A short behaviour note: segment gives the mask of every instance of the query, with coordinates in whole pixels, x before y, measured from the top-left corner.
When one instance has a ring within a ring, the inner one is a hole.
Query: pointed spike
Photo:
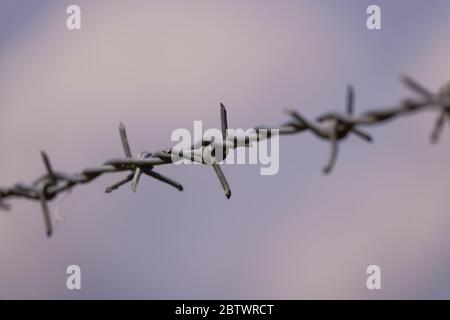
[[[406,86],[410,89],[414,91],[427,99],[431,99],[433,95],[430,90],[429,90],[423,86],[415,80],[409,76],[403,75],[401,78],[401,80],[404,84]]]
[[[121,139],[124,152],[126,157],[131,158],[132,156],[131,148],[130,147],[127,136],[125,125],[121,122],[120,121],[119,127],[119,131]]]
[[[56,183],[57,181],[56,176],[52,168],[49,158],[45,152],[46,151],[41,151],[41,156],[44,163],[44,165],[48,174],[48,177],[51,179],[52,183]]]
[[[150,169],[145,170],[144,168],[144,173],[151,177],[152,177],[160,181],[168,184],[174,187],[180,191],[183,191],[183,186],[179,183],[154,171]]]
[[[361,130],[354,128],[352,129],[352,133],[353,133],[360,138],[370,143],[373,142],[373,139],[370,134],[367,133]]]
[[[217,164],[216,162],[212,164],[212,166],[217,176],[218,177],[223,189],[224,189],[225,196],[229,199],[231,196],[231,190],[227,181],[218,163]]]
[[[305,125],[307,122],[304,117],[297,112],[298,111],[292,110],[285,110],[285,113],[291,117],[297,122],[301,125]]]
[[[443,111],[436,120],[434,129],[432,133],[431,138],[432,143],[437,143],[441,135],[443,129],[444,123],[446,117],[446,113]]]
[[[131,188],[133,192],[136,192],[137,190],[137,186],[139,182],[140,177],[142,173],[141,167],[140,169],[139,167],[135,170],[131,184]]]
[[[354,113],[354,90],[352,85],[349,85],[347,89],[347,114],[349,115],[353,115]]]
[[[47,201],[45,198],[44,194],[41,192],[40,191],[39,196],[43,213],[44,221],[46,232],[47,237],[49,237],[50,238],[53,232],[53,230],[50,215],[49,210],[47,205]]]
[[[337,139],[336,130],[333,130],[332,134],[330,138],[331,146],[331,151],[328,163],[327,164],[323,169],[323,173],[327,175],[327,174],[331,173],[332,169],[333,169],[337,159],[338,151],[338,143]]]
[[[105,193],[110,193],[116,189],[117,188],[112,187],[114,186],[109,186],[105,189]]]
[[[225,106],[221,103],[220,102],[221,120],[221,124],[222,136],[224,140],[226,139],[227,135],[228,123],[227,116],[227,112]]]
[[[122,186],[124,184],[132,180],[134,174],[129,174],[128,176],[121,180],[108,187],[105,189],[105,193],[110,193],[115,190]]]

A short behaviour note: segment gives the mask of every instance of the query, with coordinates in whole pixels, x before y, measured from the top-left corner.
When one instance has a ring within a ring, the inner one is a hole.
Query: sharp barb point
[[[335,165],[337,159],[338,151],[338,145],[336,129],[332,131],[332,136],[330,137],[331,147],[331,151],[328,163],[327,164],[323,169],[323,173],[326,174],[332,173],[331,172]]]
[[[39,198],[40,198],[41,206],[43,213],[44,223],[47,237],[49,237],[51,236],[53,231],[50,214],[47,204],[47,201],[43,193],[40,193]]]
[[[213,163],[212,166],[224,190],[225,195],[228,199],[231,195],[231,190],[223,172],[221,169],[219,164],[215,163]]]
[[[410,89],[423,97],[427,99],[431,99],[433,95],[428,89],[423,86],[418,82],[411,77],[409,76],[403,75],[401,78],[402,82]]]
[[[139,182],[140,177],[142,173],[142,172],[141,168],[137,167],[135,171],[132,179],[131,186],[131,190],[134,192],[138,191],[137,190],[137,186]]]
[[[225,140],[227,136],[228,122],[227,116],[227,112],[225,106],[221,103],[220,102],[221,116],[221,122],[222,138]]]
[[[431,140],[433,144],[437,143],[442,133],[446,116],[447,116],[445,111],[442,111],[440,115],[438,117],[435,123],[435,126],[431,136]]]
[[[349,85],[347,91],[347,114],[349,115],[353,115],[354,111],[354,91],[352,85]]]
[[[179,183],[175,181],[152,170],[144,170],[144,171],[147,175],[152,177],[173,187],[179,190],[179,191],[183,191],[183,186]]]
[[[57,179],[56,180],[56,176],[51,165],[51,163],[48,156],[45,151],[41,151],[41,156],[49,178],[51,181],[51,183],[55,184]]]
[[[371,135],[361,130],[354,128],[353,127],[352,131],[355,135],[369,143],[373,142],[373,139]]]
[[[126,129],[123,123],[121,122],[120,121],[119,127],[119,131],[121,139],[122,145],[125,155],[127,158],[131,158],[132,156],[131,148],[130,147],[127,136]]]
[[[110,193],[115,190],[119,188],[123,185],[132,180],[134,175],[133,173],[131,174],[128,175],[128,176],[121,180],[117,182],[110,186],[109,186],[105,189],[105,193]]]

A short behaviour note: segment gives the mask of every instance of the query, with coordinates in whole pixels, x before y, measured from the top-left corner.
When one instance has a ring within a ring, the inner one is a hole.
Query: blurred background
[[[368,129],[376,140],[372,146],[352,137],[341,146],[337,167],[329,177],[320,173],[328,157],[329,145],[308,133],[280,138],[280,172],[275,176],[260,176],[258,165],[227,165],[223,167],[234,196],[228,201],[211,169],[201,166],[172,166],[157,169],[185,185],[184,193],[144,176],[135,195],[128,185],[109,195],[103,189],[124,175],[104,176],[55,199],[49,207],[62,217],[51,240],[46,238],[39,203],[22,200],[9,201],[13,210],[0,213],[0,298],[72,299],[77,298],[241,299],[450,298],[450,132],[447,126],[439,145],[432,146],[428,140],[437,114],[423,113]],[[219,126],[219,101],[227,106],[230,127],[249,128],[258,125],[277,125],[287,119],[282,110],[292,107],[311,118],[327,110],[345,110],[345,87],[352,82],[356,91],[356,112],[392,105],[411,95],[399,82],[399,76],[407,73],[434,90],[450,79],[450,2],[443,0],[363,1],[359,0],[245,1],[50,1],[0,0],[0,186],[30,182],[45,172],[38,152],[47,151],[56,170],[74,172],[123,155],[117,128],[120,121],[125,122],[133,151],[152,151],[172,146],[170,135],[175,128],[193,128],[193,120],[204,120],[204,128]],[[372,32],[366,28],[366,8],[370,3],[381,6],[382,30]],[[82,31],[71,31],[66,29],[66,8],[75,3],[82,9]],[[82,267],[82,290],[66,290],[66,268],[73,263]],[[366,267],[372,264],[381,266],[381,290],[366,289]]]

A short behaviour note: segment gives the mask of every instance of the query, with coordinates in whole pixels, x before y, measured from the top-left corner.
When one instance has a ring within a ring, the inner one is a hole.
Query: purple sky
[[[369,129],[376,141],[372,146],[352,138],[343,144],[335,171],[327,178],[320,173],[330,147],[308,133],[280,139],[280,172],[274,176],[260,176],[258,166],[234,165],[223,166],[234,195],[227,201],[211,169],[203,166],[165,166],[159,170],[184,184],[184,193],[145,178],[134,195],[127,186],[107,196],[102,190],[123,175],[106,176],[57,198],[50,206],[63,217],[50,241],[45,236],[39,203],[11,200],[12,211],[0,214],[0,298],[286,298],[450,298],[450,157],[448,125],[439,145],[431,146],[429,137],[436,115],[425,113]],[[247,1],[76,1],[82,8],[82,31],[69,31],[65,28],[66,8],[72,1],[16,1],[0,0],[0,185],[8,186],[19,181],[29,182],[44,172],[38,151],[46,149],[56,170],[76,171],[122,155],[117,127],[120,121],[126,123],[132,149],[153,151],[172,146],[170,135],[174,128],[192,128],[194,120],[204,120],[204,127],[216,127],[220,101],[227,106],[230,127],[247,128],[262,124],[276,125],[286,120],[283,109],[294,108],[311,118],[327,110],[344,110],[345,88],[351,82],[356,88],[356,112],[392,105],[410,94],[398,81],[400,74],[410,74],[434,90],[449,80],[450,57],[450,3],[446,1]],[[366,7],[374,2],[382,8],[382,31],[368,31],[365,25]],[[65,288],[66,266],[79,264],[82,271],[82,291],[70,291]],[[382,291],[367,291],[365,269],[372,263],[382,267]]]

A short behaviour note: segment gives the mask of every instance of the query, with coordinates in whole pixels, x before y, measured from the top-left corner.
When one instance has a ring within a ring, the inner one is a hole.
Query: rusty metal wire
[[[162,165],[173,164],[178,159],[188,159],[199,162],[212,167],[219,180],[227,198],[231,197],[231,190],[219,163],[226,158],[229,149],[249,146],[251,142],[269,139],[274,135],[271,129],[278,129],[278,135],[291,135],[309,131],[320,139],[328,141],[331,145],[331,150],[329,158],[323,169],[323,174],[329,174],[335,165],[337,159],[339,142],[352,134],[367,142],[372,142],[372,137],[360,128],[379,124],[401,116],[424,110],[437,110],[439,114],[430,138],[433,143],[437,142],[442,132],[446,119],[450,124],[450,83],[444,86],[434,94],[416,81],[404,75],[401,82],[416,94],[415,98],[401,101],[397,106],[365,112],[357,117],[354,113],[354,91],[350,85],[347,90],[346,113],[328,112],[321,115],[312,121],[307,119],[297,111],[286,110],[290,120],[277,128],[272,128],[265,126],[256,127],[253,134],[243,138],[227,135],[228,124],[226,110],[222,103],[220,106],[222,141],[204,138],[194,143],[189,150],[175,150],[171,148],[155,152],[142,152],[133,156],[124,125],[120,122],[119,131],[125,157],[107,160],[102,166],[85,169],[78,173],[68,174],[54,170],[46,153],[42,150],[41,155],[46,173],[37,179],[29,185],[17,184],[9,188],[0,188],[0,209],[10,209],[9,205],[4,202],[5,199],[15,197],[39,201],[42,208],[47,237],[52,235],[53,230],[47,202],[52,200],[59,194],[70,190],[75,186],[88,183],[106,173],[129,172],[126,176],[106,189],[105,193],[109,193],[130,182],[132,191],[136,191],[141,176],[145,175],[165,183],[182,192],[183,188],[181,184],[155,171],[155,167]],[[222,147],[223,153],[215,153],[218,147]],[[209,157],[203,157],[207,153]]]

